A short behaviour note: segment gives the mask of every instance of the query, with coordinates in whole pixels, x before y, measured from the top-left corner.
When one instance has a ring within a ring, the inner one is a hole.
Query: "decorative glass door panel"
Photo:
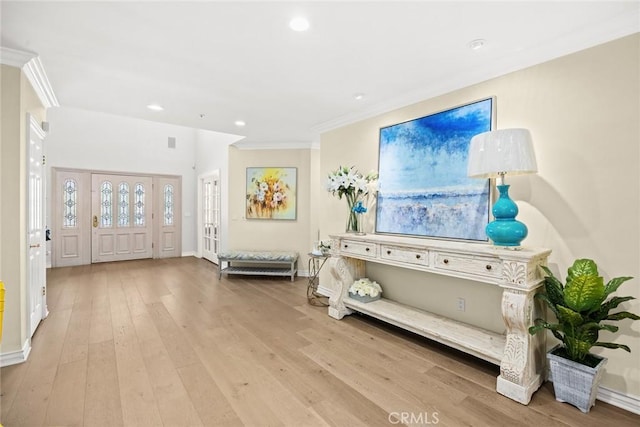
[[[92,174],[92,263],[147,258],[152,258],[152,222],[151,218],[152,210],[152,177],[100,174]]]
[[[157,209],[158,214],[156,224],[158,248],[155,256],[160,258],[177,257],[182,256],[181,235],[181,177],[159,177],[154,183],[156,195],[156,199],[159,205]]]

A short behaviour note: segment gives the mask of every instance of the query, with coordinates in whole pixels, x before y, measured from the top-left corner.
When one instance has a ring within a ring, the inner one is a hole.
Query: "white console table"
[[[329,300],[329,315],[337,319],[356,311],[366,314],[491,362],[500,366],[500,374],[497,379],[497,392],[524,404],[529,404],[532,395],[542,383],[546,348],[544,334],[529,335],[528,328],[539,314],[540,307],[532,297],[544,281],[539,266],[545,265],[551,250],[523,247],[516,250],[486,244],[371,234],[367,235],[343,234],[332,236],[331,274],[334,280],[334,291]],[[365,261],[389,265],[432,273],[435,281],[438,275],[457,277],[502,287],[502,315],[506,330],[504,335],[434,314],[386,299],[365,303],[349,298],[348,289],[355,280],[365,276]]]

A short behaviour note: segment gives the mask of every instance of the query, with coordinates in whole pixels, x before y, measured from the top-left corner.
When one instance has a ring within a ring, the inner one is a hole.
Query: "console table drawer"
[[[354,241],[344,240],[341,243],[340,251],[346,254],[361,255],[369,257],[377,257],[377,245]]]
[[[424,250],[409,248],[402,248],[393,246],[383,245],[380,248],[380,258],[390,260],[421,265],[428,266],[428,252]]]
[[[468,256],[470,257],[462,256],[457,254],[437,253],[435,258],[435,267],[446,270],[498,278],[501,276],[501,271],[502,263],[499,259]]]

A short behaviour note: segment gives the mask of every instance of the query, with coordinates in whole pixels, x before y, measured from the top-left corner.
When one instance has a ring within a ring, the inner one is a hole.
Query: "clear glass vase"
[[[355,205],[358,197],[354,194],[344,194],[347,201],[348,209],[348,216],[345,231],[348,233],[358,233],[358,215],[353,209]]]
[[[345,231],[348,233],[356,233],[360,230],[359,229],[358,215],[354,212],[350,210],[349,213],[346,225]]]
[[[364,228],[365,224],[364,219],[364,215],[368,209],[364,206],[366,195],[359,193],[357,194],[347,194],[346,197],[349,210],[349,213],[346,226],[346,232],[361,235],[365,235]]]

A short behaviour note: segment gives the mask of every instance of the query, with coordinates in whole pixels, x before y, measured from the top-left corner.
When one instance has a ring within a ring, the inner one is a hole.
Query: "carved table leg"
[[[364,276],[364,261],[350,258],[348,259],[341,257],[333,257],[329,260],[331,274],[334,280],[334,291],[332,295],[329,299],[328,315],[336,319],[341,319],[346,315],[352,314],[352,311],[344,305],[344,298],[347,297],[349,287],[355,280]]]
[[[523,404],[529,404],[533,393],[540,387],[543,379],[542,372],[544,366],[545,348],[544,334],[529,335],[528,328],[531,324],[538,309],[533,299],[536,289],[528,290],[522,290],[505,287],[502,298],[502,315],[507,329],[506,334],[506,343],[503,358],[500,365],[500,375],[497,380],[497,392]]]

